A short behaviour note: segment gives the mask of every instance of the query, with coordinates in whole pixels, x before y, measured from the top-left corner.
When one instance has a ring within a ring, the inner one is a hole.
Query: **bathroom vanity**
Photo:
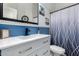
[[[1,40],[0,41],[0,55],[3,56],[49,56],[50,54],[50,35],[36,34],[32,34],[34,35],[25,36],[21,36],[13,37]]]

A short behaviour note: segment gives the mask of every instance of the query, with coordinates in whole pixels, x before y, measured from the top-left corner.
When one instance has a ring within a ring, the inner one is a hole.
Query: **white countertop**
[[[23,43],[30,42],[34,40],[38,40],[38,39],[50,36],[50,35],[37,34],[32,34],[34,35],[22,36],[12,37],[4,39],[0,39],[0,50],[3,49],[13,46],[18,45]]]

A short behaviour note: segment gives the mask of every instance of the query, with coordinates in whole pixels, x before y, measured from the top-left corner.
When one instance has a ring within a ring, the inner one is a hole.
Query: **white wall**
[[[45,18],[48,18],[50,22],[50,14],[49,9],[46,8],[43,4],[39,4],[39,7],[41,5],[43,7],[45,11],[45,16],[43,16],[39,14],[39,25],[44,26],[49,26],[45,24],[46,20]]]

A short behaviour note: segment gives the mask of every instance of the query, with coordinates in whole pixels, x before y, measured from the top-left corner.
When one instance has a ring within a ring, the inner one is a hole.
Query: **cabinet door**
[[[49,56],[50,54],[50,45],[46,45],[41,47],[37,50],[37,56]]]
[[[44,38],[40,38],[34,42],[34,48],[38,48],[42,46],[48,44],[46,45],[50,45],[50,37],[46,37]]]

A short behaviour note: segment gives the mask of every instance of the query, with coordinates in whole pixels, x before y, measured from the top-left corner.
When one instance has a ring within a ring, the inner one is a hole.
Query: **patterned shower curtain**
[[[56,45],[62,47],[66,50],[66,54],[69,56],[75,56],[79,55],[79,5],[77,5],[72,7],[56,12],[51,14],[51,28],[50,26],[51,30],[50,34],[51,32],[51,40],[53,45]]]

